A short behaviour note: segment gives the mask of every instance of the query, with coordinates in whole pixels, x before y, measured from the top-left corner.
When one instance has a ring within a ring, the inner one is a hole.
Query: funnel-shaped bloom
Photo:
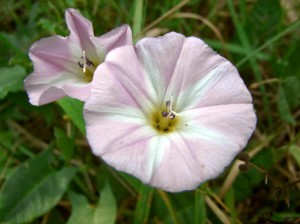
[[[200,183],[218,176],[233,159],[246,145],[255,128],[256,122],[256,116],[253,108],[251,96],[234,66],[228,61],[216,53],[201,40],[194,37],[186,38],[178,33],[171,33],[159,38],[146,38],[140,41],[134,46],[127,46],[116,49],[108,54],[104,63],[97,68],[95,79],[92,84],[91,97],[86,101],[84,113],[87,127],[87,137],[93,152],[109,164],[117,169],[131,174],[137,177],[147,184],[173,192],[195,189]]]
[[[67,25],[70,31],[70,37],[55,36],[42,39],[34,43],[30,49],[29,55],[34,65],[34,72],[25,79],[25,87],[30,99],[30,102],[34,105],[40,105],[48,103],[63,97],[68,96],[84,101],[90,95],[90,83],[93,78],[94,72],[98,65],[103,62],[106,55],[112,49],[125,45],[132,44],[131,30],[126,24],[111,31],[100,37],[95,37],[93,32],[92,23],[74,9],[68,9],[65,15]]]

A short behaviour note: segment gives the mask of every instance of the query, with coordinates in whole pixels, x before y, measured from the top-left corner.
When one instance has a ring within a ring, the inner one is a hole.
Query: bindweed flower
[[[251,96],[245,85],[234,66],[228,61],[216,53],[201,40],[194,37],[185,38],[182,34],[170,33],[162,37],[156,38],[146,38],[140,41],[134,46],[126,46],[111,51],[107,56],[105,62],[98,67],[95,73],[95,78],[92,84],[91,96],[86,102],[84,112],[88,140],[94,153],[102,158],[105,162],[119,170],[124,171],[137,177],[147,184],[172,192],[177,192],[196,188],[200,183],[218,176],[233,159],[246,145],[256,126],[256,116],[253,108]]]
[[[25,88],[29,96],[31,104],[36,105],[40,105],[52,102],[67,95],[68,96],[84,101],[86,100],[90,93],[90,84],[93,78],[95,69],[103,62],[106,55],[109,51],[115,48],[132,43],[131,30],[126,24],[109,32],[100,37],[95,37],[93,32],[92,23],[74,9],[67,9],[65,15],[67,25],[70,31],[70,36],[66,37],[58,36],[54,36],[42,39],[34,43],[30,49],[29,55],[34,65],[34,72],[25,79]]]

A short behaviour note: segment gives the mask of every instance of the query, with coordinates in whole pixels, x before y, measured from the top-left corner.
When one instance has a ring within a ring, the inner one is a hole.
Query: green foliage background
[[[26,0],[1,0],[0,5],[0,165],[0,223],[66,223],[70,224],[95,223],[200,223],[295,223],[300,221],[300,126],[299,122],[300,112],[300,3],[296,0],[201,0],[137,0],[133,1],[119,0],[61,0],[40,1]],[[65,98],[45,106],[35,107],[30,105],[23,86],[23,79],[34,70],[28,56],[28,51],[32,43],[42,38],[57,34],[65,36],[69,34],[65,24],[64,10],[71,7],[75,8],[92,21],[96,35],[101,35],[122,24],[127,23],[132,27],[135,41],[146,36],[158,36],[170,31],[180,32],[188,36],[196,36],[205,40],[212,48],[235,64],[252,94],[258,118],[257,128],[245,151],[251,157],[247,163],[237,160],[218,178],[202,185],[194,191],[172,194],[143,185],[140,181],[129,175],[115,171],[93,155],[86,141],[82,111],[83,104],[73,99]],[[241,167],[247,172],[240,172],[239,164],[245,164]]]

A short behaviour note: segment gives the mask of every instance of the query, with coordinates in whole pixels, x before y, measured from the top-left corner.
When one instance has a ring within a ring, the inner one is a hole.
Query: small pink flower
[[[228,61],[216,53],[201,40],[194,37],[186,38],[178,33],[170,33],[162,37],[156,38],[146,38],[140,41],[134,46],[127,46],[116,49],[108,54],[104,63],[97,68],[92,86],[91,95],[86,103],[84,113],[87,127],[87,137],[94,153],[116,169],[129,173],[137,177],[147,184],[173,192],[195,189],[199,184],[218,176],[233,159],[246,145],[256,126],[256,116],[253,108],[251,96],[244,83],[234,66]]]
[[[65,15],[67,25],[70,31],[70,36],[66,37],[58,36],[54,36],[42,39],[32,45],[29,55],[34,65],[34,72],[25,79],[25,88],[33,105],[42,105],[54,101],[67,95],[68,96],[84,101],[86,100],[90,93],[90,84],[94,76],[94,72],[98,65],[102,63],[107,53],[113,49],[125,45],[132,44],[131,30],[126,24],[111,31],[100,37],[95,37],[93,32],[92,23],[74,9],[67,9]]]

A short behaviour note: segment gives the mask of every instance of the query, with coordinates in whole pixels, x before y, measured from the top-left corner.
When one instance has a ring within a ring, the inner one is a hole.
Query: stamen
[[[171,106],[171,101],[167,101],[166,104],[167,109],[169,110]]]
[[[94,67],[94,63],[87,58],[86,59],[86,66],[87,64],[90,68],[90,66]]]
[[[81,61],[78,61],[78,63],[78,64],[80,68],[83,68],[83,64],[79,62]]]
[[[168,101],[166,102],[167,112],[163,111],[165,112],[162,112],[162,116],[167,118],[174,119],[176,115],[179,115],[174,111],[173,110],[173,97],[172,95],[170,101]]]
[[[86,66],[87,62],[86,61],[85,50],[83,50],[83,57],[82,55],[83,61],[83,71],[85,74],[86,70]]]
[[[163,111],[162,114],[163,117],[166,117],[170,114],[167,112]]]
[[[83,50],[83,56],[81,58],[83,62],[82,64],[81,61],[78,61],[78,64],[80,68],[82,68],[84,73],[86,73],[88,67],[95,67],[93,62],[86,57],[85,50]]]
[[[163,106],[163,109],[156,112],[153,115],[151,123],[153,125],[154,129],[158,131],[161,134],[166,134],[170,133],[175,130],[178,125],[181,121],[181,119],[176,116],[180,114],[177,114],[173,109],[173,97],[171,96],[170,100],[166,101],[166,106]]]

